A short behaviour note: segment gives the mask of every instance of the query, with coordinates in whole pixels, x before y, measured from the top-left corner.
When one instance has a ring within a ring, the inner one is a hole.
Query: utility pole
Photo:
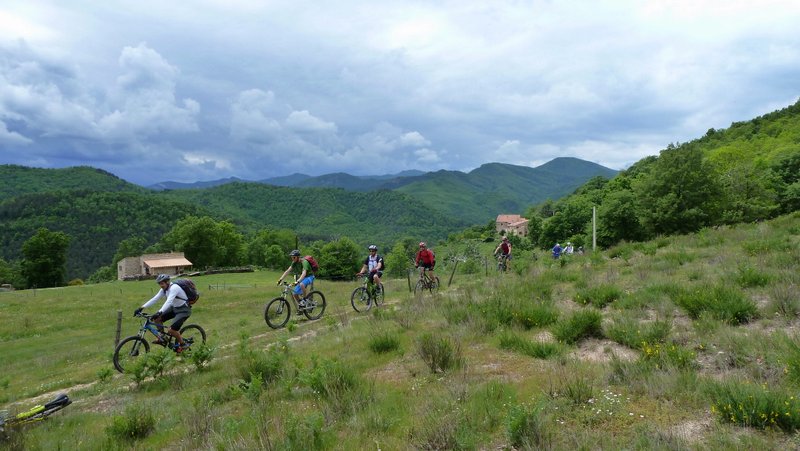
[[[593,238],[593,242],[592,251],[595,252],[596,248],[596,208],[594,205],[593,208],[592,220]]]

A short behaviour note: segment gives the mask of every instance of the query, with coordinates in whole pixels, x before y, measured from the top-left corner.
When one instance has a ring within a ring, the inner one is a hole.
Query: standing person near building
[[[559,243],[556,243],[554,247],[552,249],[552,254],[554,259],[558,259],[560,256],[562,252],[562,249]]]
[[[510,270],[511,263],[512,257],[512,245],[509,240],[507,236],[503,236],[502,241],[494,251],[494,255],[497,256],[498,252],[500,252],[503,259],[504,257],[507,270]]]
[[[141,313],[144,309],[149,307],[162,297],[167,297],[161,308],[150,319],[157,324],[161,330],[163,322],[175,318],[166,333],[176,338],[179,347],[175,351],[180,354],[183,351],[185,344],[184,340],[180,333],[180,329],[184,323],[191,315],[191,308],[188,302],[188,297],[185,292],[178,284],[170,282],[170,276],[166,274],[159,274],[156,279],[157,284],[160,286],[160,290],[149,300],[143,305],[135,311],[135,315]],[[153,341],[153,343],[163,345],[164,343],[160,339]]]
[[[304,300],[307,294],[307,287],[311,285],[315,279],[315,275],[311,264],[307,258],[302,258],[299,250],[291,250],[289,255],[292,261],[290,265],[278,280],[277,284],[280,285],[285,277],[291,272],[297,276],[295,286],[292,292],[293,297],[300,307],[298,314],[305,306]]]
[[[435,254],[429,249],[428,249],[425,242],[419,242],[419,250],[416,255],[415,260],[415,268],[422,266],[420,273],[421,278],[423,271],[427,270],[430,279],[435,280],[434,268],[435,266]]]
[[[376,285],[377,290],[383,290],[381,279],[383,273],[384,265],[383,257],[377,253],[378,249],[376,245],[370,245],[368,248],[369,254],[364,261],[361,269],[357,275],[361,276],[368,272],[369,276],[369,280]]]

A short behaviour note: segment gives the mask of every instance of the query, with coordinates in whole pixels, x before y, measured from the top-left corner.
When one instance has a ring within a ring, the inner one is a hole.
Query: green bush
[[[652,322],[644,323],[627,318],[623,318],[617,320],[604,330],[604,335],[614,341],[634,349],[641,349],[644,343],[664,343],[669,336],[672,326],[671,322],[666,320],[659,320]]]
[[[106,429],[107,435],[113,440],[123,440],[130,441],[140,439],[149,435],[155,428],[155,419],[149,407],[135,404],[125,409],[124,415],[116,415],[112,418],[112,422]]]
[[[621,289],[613,285],[602,284],[600,285],[579,290],[576,294],[575,298],[575,302],[585,305],[589,305],[590,304],[598,308],[602,308],[611,303],[621,298],[623,293]]]
[[[443,336],[433,333],[426,333],[419,338],[417,342],[417,352],[428,367],[432,373],[446,372],[451,369],[459,368],[463,363],[463,359],[461,347],[459,341],[447,336]]]
[[[768,273],[761,272],[749,265],[739,265],[735,279],[735,280],[739,286],[745,288],[766,286],[772,280]]]
[[[249,348],[242,352],[240,348],[239,360],[237,368],[240,377],[244,382],[248,383],[252,382],[252,377],[257,377],[264,383],[270,383],[280,379],[288,359],[288,347],[279,345],[271,348],[266,351],[262,351]]]
[[[553,327],[552,332],[558,341],[569,344],[574,344],[583,339],[591,337],[603,338],[601,323],[602,323],[602,317],[601,313],[593,309],[576,310],[570,317],[558,321]]]
[[[337,360],[323,359],[325,360],[314,360],[312,367],[308,373],[303,377],[304,382],[317,394],[324,398],[339,396],[357,387],[360,383],[360,378],[352,367],[345,364]]]
[[[215,349],[209,346],[205,342],[196,347],[193,347],[190,356],[192,362],[198,371],[201,371],[207,368],[207,364],[211,361],[214,355]]]
[[[754,302],[746,297],[743,293],[735,288],[720,285],[706,289],[697,289],[693,291],[681,290],[673,295],[673,301],[685,310],[694,319],[698,318],[702,312],[708,312],[716,319],[732,324],[746,323],[753,319],[758,317],[758,311]]]

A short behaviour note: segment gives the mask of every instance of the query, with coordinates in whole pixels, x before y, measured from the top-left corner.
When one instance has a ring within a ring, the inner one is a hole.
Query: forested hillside
[[[682,144],[671,144],[656,157],[648,157],[639,161],[610,181],[594,179],[560,201],[541,203],[527,212],[530,221],[530,235],[535,243],[542,247],[552,247],[556,242],[569,240],[579,245],[591,244],[592,207],[597,207],[597,238],[599,246],[609,246],[623,240],[636,241],[663,235],[695,232],[705,227],[763,220],[800,209],[800,100],[794,105],[749,121],[733,123],[730,128],[719,130],[710,129],[704,137]]]
[[[127,191],[146,192],[144,188],[121,179],[111,173],[91,167],[75,167],[60,169],[52,169],[34,168],[16,165],[0,165],[0,201],[23,194],[47,192],[61,190],[90,189],[100,191]]]

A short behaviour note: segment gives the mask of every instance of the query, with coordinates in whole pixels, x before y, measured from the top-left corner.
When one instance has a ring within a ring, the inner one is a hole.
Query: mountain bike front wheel
[[[308,293],[306,297],[306,306],[303,311],[303,314],[310,320],[315,320],[320,318],[324,313],[326,306],[326,301],[324,295],[319,291],[314,290]]]
[[[137,336],[131,336],[122,340],[115,349],[113,357],[113,363],[118,372],[123,373],[134,365],[137,360],[145,358],[150,348],[149,343],[141,337]]]
[[[384,300],[384,289],[382,283],[381,285],[376,287],[375,289],[374,296],[372,300],[374,305],[378,307],[382,305]]]
[[[357,287],[353,292],[351,296],[351,304],[354,310],[359,313],[368,311],[372,305],[368,291],[365,287]]]
[[[269,327],[276,329],[284,327],[288,321],[291,313],[289,304],[285,298],[281,297],[277,297],[270,301],[265,308],[264,316],[265,320]]]

